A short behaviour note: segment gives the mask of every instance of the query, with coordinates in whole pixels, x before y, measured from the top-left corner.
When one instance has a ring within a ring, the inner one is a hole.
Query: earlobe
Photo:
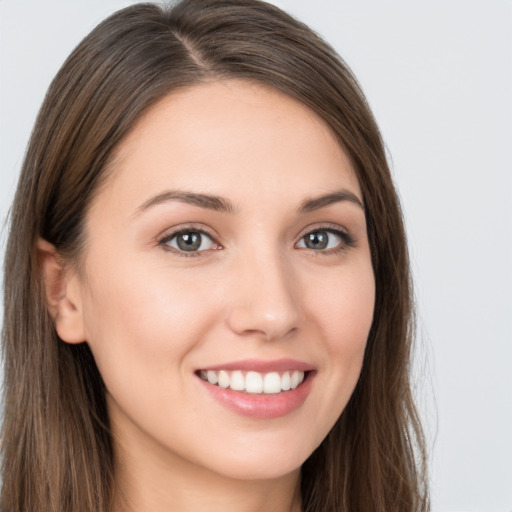
[[[74,273],[67,270],[62,260],[59,256],[54,246],[45,240],[39,239],[37,243],[37,247],[45,294],[48,309],[54,321],[56,330],[60,338],[67,343],[80,343],[86,340],[82,310],[82,302],[78,278]]]

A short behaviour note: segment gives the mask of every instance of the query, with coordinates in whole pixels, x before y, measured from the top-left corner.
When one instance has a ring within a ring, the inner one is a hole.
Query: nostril
[[[228,324],[231,330],[239,335],[248,336],[259,336],[268,341],[289,337],[298,331],[300,317],[297,312],[291,310],[278,312],[265,310],[265,308],[258,309],[256,305],[253,306],[232,308],[228,318]]]

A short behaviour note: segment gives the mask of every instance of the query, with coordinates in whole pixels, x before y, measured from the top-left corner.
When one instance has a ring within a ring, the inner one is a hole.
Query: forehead
[[[117,148],[112,173],[106,184],[110,202],[121,196],[133,204],[165,188],[191,190],[234,197],[234,201],[249,202],[258,197],[282,199],[285,192],[287,199],[301,201],[306,194],[314,195],[342,187],[349,189],[361,198],[360,188],[350,160],[324,121],[310,109],[296,100],[270,87],[247,81],[230,80],[210,82],[186,88],[173,92],[161,100],[142,117]]]

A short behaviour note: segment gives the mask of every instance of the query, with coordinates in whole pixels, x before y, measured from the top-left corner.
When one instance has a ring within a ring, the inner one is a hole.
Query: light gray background
[[[387,143],[406,215],[419,306],[418,395],[429,434],[434,512],[512,512],[512,498],[512,182],[512,4],[511,0],[412,1],[275,0],[276,4],[301,18],[327,38],[354,70],[368,96]],[[49,82],[73,47],[106,15],[133,2],[117,0],[64,1],[0,0],[0,218],[5,218],[34,118]]]

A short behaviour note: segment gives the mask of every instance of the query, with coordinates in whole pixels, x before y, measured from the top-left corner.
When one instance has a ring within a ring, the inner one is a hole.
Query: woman
[[[332,49],[308,28],[274,7],[258,1],[185,0],[168,9],[141,3],[118,12],[97,27],[73,52],[50,87],[32,135],[13,207],[5,267],[5,397],[2,510],[58,511],[185,510],[402,511],[427,510],[423,439],[410,391],[411,296],[406,245],[401,215],[378,129],[354,77]]]

